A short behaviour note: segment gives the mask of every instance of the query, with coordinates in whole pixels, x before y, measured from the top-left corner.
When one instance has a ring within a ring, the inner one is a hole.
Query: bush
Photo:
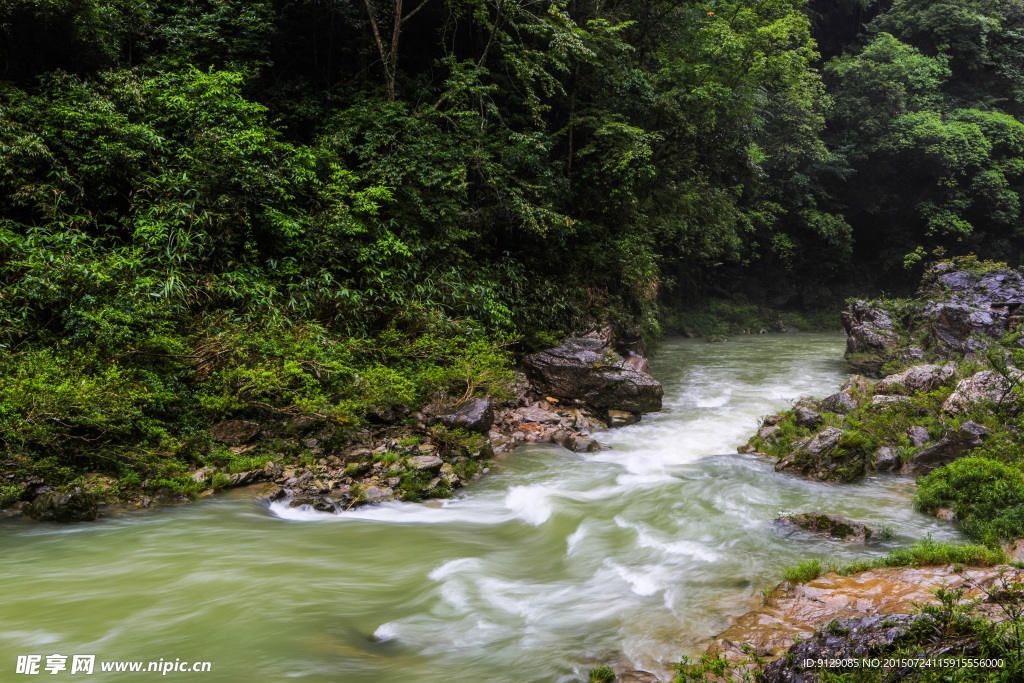
[[[1018,467],[978,457],[970,457],[957,460],[920,478],[915,507],[922,512],[933,513],[940,507],[951,507],[962,522],[961,527],[966,535],[994,547],[1003,539],[1011,539],[1024,534],[1024,475]]]
[[[589,675],[589,679],[590,683],[614,683],[616,676],[613,669],[609,666],[605,665],[601,665],[590,670]]]

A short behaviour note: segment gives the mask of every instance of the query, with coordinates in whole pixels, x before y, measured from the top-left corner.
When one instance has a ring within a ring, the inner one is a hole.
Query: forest
[[[1020,265],[1024,183],[1024,5],[999,0],[299,0],[8,0],[0,6],[0,457],[4,471],[60,484],[96,469],[118,476],[124,485],[185,486],[184,472],[201,456],[209,423],[228,416],[312,414],[352,430],[393,404],[416,405],[437,390],[500,392],[514,359],[604,319],[622,333],[656,340],[684,312],[716,299],[796,312],[830,309],[848,295],[908,292],[932,257],[970,254]]]

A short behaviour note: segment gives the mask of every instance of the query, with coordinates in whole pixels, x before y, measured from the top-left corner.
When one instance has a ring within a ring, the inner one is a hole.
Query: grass
[[[953,544],[934,541],[929,536],[912,546],[894,549],[882,557],[864,559],[842,564],[816,559],[805,560],[783,571],[783,580],[793,583],[805,583],[813,580],[826,573],[831,572],[847,576],[872,569],[881,568],[937,566],[950,564],[959,565],[988,567],[1008,562],[1008,558],[1002,550],[974,544]]]

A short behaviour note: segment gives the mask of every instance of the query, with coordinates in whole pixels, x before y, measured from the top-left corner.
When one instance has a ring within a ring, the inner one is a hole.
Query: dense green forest
[[[813,308],[833,304],[845,294],[898,290],[917,281],[922,262],[937,250],[1019,262],[1024,158],[1024,9],[1019,3],[982,0],[897,0],[890,5],[854,0],[568,0],[192,0],[7,0],[0,4],[0,450],[4,471],[68,482],[90,469],[172,481],[200,454],[209,422],[225,416],[313,414],[354,427],[383,405],[416,403],[437,389],[498,390],[514,353],[540,348],[596,319],[610,319],[623,334],[654,336],[675,311],[716,295],[763,305]]]

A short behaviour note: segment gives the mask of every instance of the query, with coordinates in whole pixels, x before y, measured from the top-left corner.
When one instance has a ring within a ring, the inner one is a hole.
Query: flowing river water
[[[0,522],[0,680],[12,680],[17,654],[96,654],[98,660],[201,660],[213,662],[211,673],[172,673],[160,678],[201,681],[399,683],[457,681],[520,682],[579,681],[597,663],[626,662],[670,678],[671,662],[697,651],[697,642],[727,627],[728,619],[759,605],[761,589],[775,584],[784,568],[809,557],[848,559],[887,552],[888,544],[856,546],[781,531],[771,523],[781,513],[823,509],[895,530],[894,545],[932,534],[937,540],[958,538],[951,525],[911,511],[912,482],[896,477],[873,477],[854,485],[825,484],[776,473],[767,459],[734,452],[757,427],[759,418],[803,395],[832,393],[847,375],[841,360],[844,338],[836,333],[744,337],[721,344],[669,339],[651,361],[651,371],[665,387],[665,409],[635,425],[597,436],[613,449],[581,456],[552,445],[529,445],[504,458],[498,468],[442,504],[393,503],[338,515],[260,503],[244,490],[214,496],[192,504],[103,518],[97,523],[58,527],[11,518]],[[155,674],[102,673],[86,680],[155,680]]]

